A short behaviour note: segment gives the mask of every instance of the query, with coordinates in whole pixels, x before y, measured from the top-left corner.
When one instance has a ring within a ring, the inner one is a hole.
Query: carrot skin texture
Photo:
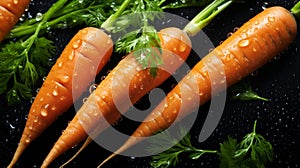
[[[25,10],[28,6],[30,2],[30,0],[1,0],[0,3],[0,24],[1,22],[0,29],[0,43],[4,38],[19,20],[20,16],[21,17]]]
[[[26,147],[35,139],[64,112],[68,110],[68,109],[79,96],[86,90],[97,74],[104,66],[111,56],[113,48],[113,43],[109,36],[101,30],[96,28],[89,27],[81,30],[73,37],[53,66],[39,91],[36,96],[34,101],[31,106],[26,124],[19,144],[11,163],[8,167],[12,167]],[[76,82],[76,86],[72,84]]]
[[[152,89],[158,86],[170,76],[169,72],[174,72],[187,58],[191,50],[191,42],[188,36],[182,30],[175,28],[166,28],[157,33],[160,37],[162,52],[161,57],[164,63],[159,69],[156,76],[152,78],[148,68],[144,69],[141,66],[136,60],[132,53],[123,58],[119,63],[98,86],[94,92],[89,96],[87,100],[79,110],[73,120],[69,124],[55,144],[44,161],[41,167],[47,167],[52,161],[71,147],[76,145],[88,136],[87,132],[91,133],[94,129],[96,134],[97,134],[104,130],[109,125],[102,124],[106,122],[112,124],[120,118],[122,113],[126,112],[131,105],[127,103],[119,104],[116,106],[115,102],[124,102],[124,98],[128,94],[132,104],[133,104]]]
[[[184,106],[180,112],[182,117],[189,115],[195,108],[194,106],[182,104],[182,102],[188,102],[181,99],[182,93],[186,93],[196,97],[192,97],[191,100],[200,100],[199,105],[203,105],[205,103],[213,96],[211,93],[212,80],[211,82],[209,76],[217,76],[220,72],[207,68],[217,66],[216,59],[222,62],[222,65],[224,69],[227,87],[232,85],[262,66],[287,47],[295,39],[297,32],[297,25],[295,20],[289,11],[281,7],[275,7],[267,8],[247,22],[231,36],[207,55],[198,63],[194,67],[178,84],[173,90],[169,92],[165,99],[146,117],[145,122],[141,123],[140,125],[132,135],[125,143],[125,144],[101,164],[101,165],[117,154],[121,153],[132,146],[141,141],[141,137],[148,137],[161,130],[168,128],[175,121],[175,117],[179,115],[174,113],[174,110],[178,112],[181,107]],[[194,88],[190,81],[191,78],[196,78],[199,91],[195,91],[198,95],[194,94],[195,90],[184,87],[184,85],[190,86],[190,88]],[[221,83],[223,79],[221,78],[213,82],[217,83],[214,88],[221,90],[225,88],[218,88],[218,82]]]

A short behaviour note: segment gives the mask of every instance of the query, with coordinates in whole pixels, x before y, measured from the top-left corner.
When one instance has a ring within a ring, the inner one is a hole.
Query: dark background
[[[230,88],[228,92],[228,96],[222,118],[216,129],[210,137],[203,143],[198,143],[198,135],[204,121],[205,112],[199,114],[198,118],[191,131],[193,145],[205,149],[219,149],[219,144],[231,136],[240,140],[246,134],[252,131],[254,121],[257,120],[257,132],[261,134],[272,143],[274,150],[274,161],[266,166],[269,167],[299,167],[300,134],[300,57],[300,40],[299,34],[293,43],[284,51],[266,65],[258,70],[255,74],[248,77],[254,90],[264,97],[269,98],[269,102],[259,101],[245,101],[231,100]],[[203,30],[215,45],[226,39],[228,33],[233,31],[234,27],[240,27],[241,25],[266,7],[278,5],[289,9],[298,1],[294,0],[245,0],[248,2],[242,3],[234,4],[229,7],[218,16]],[[24,100],[19,104],[11,107],[7,106],[4,96],[0,97],[0,166],[5,167],[9,164],[21,136],[26,121],[26,117],[31,104],[29,100]],[[48,129],[39,138],[35,140],[23,154],[19,160],[15,167],[22,168],[39,167],[54,143],[61,134],[61,132],[75,113],[74,108],[70,108],[70,110],[62,116]],[[102,148],[93,142],[82,154],[67,167],[95,167],[106,157],[112,153]],[[150,157],[138,158],[131,158],[122,156],[118,156],[104,166],[106,167],[146,167],[150,167],[149,163]],[[213,155],[208,154],[197,160],[190,160],[184,154],[180,158],[180,162],[177,167],[218,167],[218,158]],[[54,32],[50,38],[56,41],[58,48],[55,58],[59,55],[63,48],[73,36],[80,28],[74,28],[70,30],[59,30]],[[48,2],[40,2],[34,0],[29,9],[30,14],[34,16],[37,11],[44,12],[52,4],[53,0]],[[189,19],[196,15],[202,8],[187,8],[189,9],[171,10],[169,12],[185,17]],[[74,147],[56,160],[50,167],[58,167],[65,161],[72,156],[78,147]],[[135,126],[126,120],[118,124],[121,129],[133,129]],[[110,63],[103,71],[102,75],[112,68],[113,63]],[[199,111],[205,111],[208,105],[204,105]],[[190,57],[189,62],[193,64],[193,57]]]

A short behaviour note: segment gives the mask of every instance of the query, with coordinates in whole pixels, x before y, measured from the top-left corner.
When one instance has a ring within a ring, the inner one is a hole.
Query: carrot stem
[[[215,0],[205,8],[185,26],[184,30],[189,36],[193,36],[195,35],[202,29],[211,22],[214,17],[218,15],[218,14],[229,6],[233,1],[234,0]]]
[[[291,10],[291,13],[295,16],[298,21],[300,20],[300,1],[294,5]]]
[[[107,28],[111,27],[114,22],[123,12],[127,7],[131,1],[132,0],[125,0],[121,5],[117,11],[112,15],[104,22],[102,23],[101,28],[107,29]]]

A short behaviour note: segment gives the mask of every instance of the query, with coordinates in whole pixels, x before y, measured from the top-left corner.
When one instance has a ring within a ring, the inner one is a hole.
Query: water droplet
[[[30,103],[33,103],[35,99],[35,97],[32,97],[30,101]]]
[[[257,49],[253,47],[253,52],[256,52],[257,50]]]
[[[57,96],[58,94],[58,92],[57,85],[56,85],[52,93],[53,96]]]
[[[82,33],[85,34],[88,32],[86,29],[81,30]]]
[[[36,91],[37,94],[40,90],[40,88],[37,88]]]
[[[186,50],[187,46],[185,43],[181,43],[179,47],[179,51],[182,52],[184,52]]]
[[[43,110],[42,108],[40,114],[44,117],[46,117],[48,114],[47,109],[43,108]]]
[[[269,22],[274,22],[275,21],[275,17],[271,16],[269,16],[268,19]]]
[[[63,62],[59,62],[58,65],[59,68],[61,68],[63,64]]]
[[[143,90],[144,89],[144,85],[141,85],[140,88],[140,90]]]
[[[111,44],[111,40],[107,40],[107,44]]]
[[[56,110],[56,106],[54,104],[51,108],[51,110],[54,110],[52,111]]]
[[[13,0],[13,2],[16,6],[17,5],[19,1],[17,0]]]
[[[82,41],[79,39],[75,41],[74,41],[72,45],[73,47],[73,48],[77,49],[81,44]]]
[[[89,88],[89,93],[91,93],[97,88],[98,84],[92,84]]]
[[[66,99],[66,97],[65,96],[61,96],[60,99],[61,101]]]
[[[34,119],[34,123],[37,123],[38,121],[38,119]]]
[[[240,40],[238,43],[238,46],[241,47],[247,47],[250,43],[251,42],[247,39],[242,39],[244,40]]]
[[[84,104],[87,100],[89,98],[85,97],[84,97],[82,101],[83,103]]]
[[[45,81],[47,77],[46,76],[41,79],[44,81]]]
[[[68,57],[71,62],[73,60],[75,55],[74,51],[72,51],[72,52]]]
[[[41,21],[43,17],[43,14],[39,12],[39,13],[36,14],[35,20],[37,21]]]
[[[239,28],[240,27],[235,27],[233,30],[233,32],[236,32]]]
[[[167,108],[168,106],[168,104],[165,104],[164,107]]]
[[[107,77],[105,76],[101,76],[100,80],[102,81],[103,80]]]
[[[232,31],[231,33],[230,31],[227,35],[227,37],[229,37],[233,35]]]
[[[29,137],[28,139],[25,140],[26,143],[29,143],[30,141]]]
[[[61,81],[64,83],[65,83],[69,82],[70,78],[69,76],[65,75],[61,77]]]
[[[31,126],[29,126],[28,129],[31,130],[34,128]]]
[[[175,47],[174,46],[173,51],[177,51],[177,48]]]

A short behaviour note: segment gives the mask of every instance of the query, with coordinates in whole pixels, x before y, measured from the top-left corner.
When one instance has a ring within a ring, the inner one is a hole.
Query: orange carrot
[[[194,67],[178,84],[154,110],[149,114],[123,146],[101,163],[100,166],[102,165],[114,156],[123,152],[134,145],[140,142],[141,137],[147,137],[152,135],[171,126],[180,112],[181,117],[176,121],[189,114],[197,108],[192,104],[196,103],[194,100],[200,100],[198,103],[201,105],[208,101],[212,96],[212,83],[217,90],[221,90],[221,83],[225,82],[223,78],[214,81],[210,80],[215,76],[219,76],[220,72],[215,70],[214,67],[219,66],[221,61],[227,86],[230,86],[257,69],[266,63],[277,54],[285,49],[293,40],[297,33],[297,24],[292,14],[287,10],[281,7],[271,7],[260,13],[246,23],[231,36],[211,52],[198,63]],[[183,100],[183,93],[189,95],[188,100]],[[193,89],[197,84],[198,90]],[[195,83],[190,79],[196,79]]]
[[[113,43],[110,37],[100,29],[89,27],[81,30],[75,35],[66,47],[50,71],[38,93],[31,107],[25,127],[20,142],[12,160],[8,167],[13,167],[17,160],[28,145],[42,133],[49,125],[55,121],[55,119],[68,109],[73,103],[87,88],[93,80],[96,75],[104,66],[111,56],[113,48]],[[72,84],[76,82],[76,86]]]
[[[22,15],[29,4],[30,2],[30,0],[1,0],[0,3],[0,24],[1,22],[0,29],[0,43],[4,38],[19,20],[19,19]]]
[[[191,50],[191,41],[185,32],[177,28],[167,28],[160,31],[158,35],[160,39],[162,52],[161,54],[161,58],[164,64],[160,66],[155,77],[150,74],[149,68],[143,68],[137,61],[133,52],[120,61],[118,64],[98,86],[95,91],[91,94],[83,105],[76,114],[74,118],[69,124],[53,147],[47,157],[43,162],[42,167],[46,167],[56,158],[61,154],[84,139],[88,136],[87,131],[92,130],[97,127],[97,131],[100,132],[104,130],[106,126],[103,121],[106,120],[111,124],[115,122],[120,118],[121,114],[127,111],[131,104],[124,103],[119,108],[114,102],[124,102],[123,100],[129,89],[129,96],[132,103],[134,103],[151,90],[159,85],[169,77],[171,73],[175,71],[187,58]],[[159,54],[160,54],[156,48],[153,49]],[[129,85],[126,84],[127,81],[130,81]]]

